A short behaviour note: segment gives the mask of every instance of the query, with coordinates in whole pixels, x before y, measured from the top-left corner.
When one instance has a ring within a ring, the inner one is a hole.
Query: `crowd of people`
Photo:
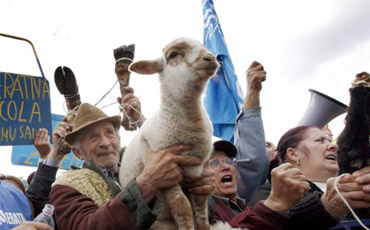
[[[28,190],[16,177],[0,175],[0,229],[34,230],[51,229],[47,224],[31,222],[49,202],[54,205],[56,229],[70,230],[75,229],[151,229],[154,225],[161,208],[161,201],[156,195],[158,191],[170,188],[175,185],[182,182],[184,191],[189,194],[209,196],[208,208],[210,224],[225,223],[232,227],[260,230],[305,229],[329,229],[348,216],[349,210],[335,189],[334,182],[338,178],[337,147],[326,130],[313,126],[305,126],[293,127],[283,134],[276,147],[271,141],[266,141],[261,114],[260,95],[266,75],[263,65],[254,61],[246,72],[247,90],[242,111],[236,118],[234,143],[223,140],[215,141],[210,159],[205,166],[201,177],[183,181],[182,166],[200,165],[200,158],[189,156],[183,156],[178,153],[192,147],[180,143],[157,152],[149,151],[143,172],[122,189],[118,177],[121,149],[119,132],[121,116],[109,116],[97,107],[87,103],[81,104],[73,124],[62,121],[52,133],[53,143],[57,143],[63,138],[69,143],[74,154],[85,162],[82,168],[67,171],[57,177],[58,165],[64,156],[57,153],[57,146],[50,145],[50,137],[46,129],[40,129],[36,134],[34,144],[40,154],[40,161],[36,172],[30,177]],[[366,167],[339,178],[338,189],[353,209],[370,208],[370,167]],[[141,111],[140,101],[134,94],[133,89],[128,89],[127,94],[118,100],[127,105],[122,109]],[[145,123],[145,117],[139,116],[140,124]]]

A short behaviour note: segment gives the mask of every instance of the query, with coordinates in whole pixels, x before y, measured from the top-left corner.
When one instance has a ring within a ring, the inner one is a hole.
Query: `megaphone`
[[[310,102],[306,111],[301,119],[296,126],[304,126],[308,125],[315,126],[322,128],[327,124],[333,119],[338,116],[346,112],[348,108],[346,105],[322,93],[315,90],[309,89],[311,93],[311,97]]]

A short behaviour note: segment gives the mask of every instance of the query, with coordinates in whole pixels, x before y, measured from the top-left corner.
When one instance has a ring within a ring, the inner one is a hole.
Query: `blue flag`
[[[211,78],[206,91],[206,96],[204,100],[204,104],[212,122],[214,130],[214,136],[233,142],[234,129],[236,118],[240,111],[243,105],[243,94],[232,64],[217,15],[214,7],[213,0],[202,0],[204,21],[204,44],[208,50],[214,54],[221,65],[216,75]]]

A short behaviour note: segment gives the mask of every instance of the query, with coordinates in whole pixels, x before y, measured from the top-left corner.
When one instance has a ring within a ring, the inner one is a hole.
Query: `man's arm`
[[[34,216],[36,216],[40,213],[45,205],[45,204],[50,203],[49,198],[49,194],[51,190],[51,186],[55,179],[58,168],[56,167],[46,165],[42,163],[40,163],[32,181],[27,190],[26,193],[27,198],[30,200],[34,208]]]
[[[269,161],[265,146],[265,137],[261,114],[260,102],[259,98],[262,87],[262,83],[266,77],[266,73],[262,65],[257,62],[253,62],[247,71],[247,92],[242,111],[237,118],[236,126],[235,127],[234,142],[237,149],[236,166],[240,175],[238,182],[238,192],[239,196],[248,202],[252,197],[257,187],[265,182],[269,167]]]
[[[51,185],[55,180],[58,169],[59,161],[65,156],[63,155],[57,156],[56,149],[51,147],[50,141],[50,137],[46,129],[40,129],[35,136],[34,145],[40,154],[40,158],[44,159],[39,165],[29,186],[26,192],[26,195],[31,202],[34,208],[34,216],[37,216],[42,210],[45,205],[50,202],[49,196],[51,189]],[[67,124],[62,121],[53,133],[54,142],[59,141],[59,137],[57,133],[59,133],[59,129],[66,129]]]
[[[112,230],[127,229],[147,229],[145,226],[151,225],[154,221],[158,213],[158,209],[156,205],[151,209],[147,206],[141,197],[134,181],[132,181],[127,186],[124,191],[119,194],[111,201],[104,205],[99,206],[90,198],[82,194],[77,190],[69,186],[57,184],[53,186],[51,194],[51,201],[55,208],[55,218],[60,230],[70,230],[77,229],[81,230],[86,229],[108,229]]]

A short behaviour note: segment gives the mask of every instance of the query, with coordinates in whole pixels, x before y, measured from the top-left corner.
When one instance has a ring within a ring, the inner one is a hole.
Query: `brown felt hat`
[[[119,128],[120,126],[121,117],[118,115],[110,117],[106,115],[103,111],[96,107],[88,103],[84,103],[82,104],[81,104],[77,114],[74,121],[72,131],[65,136],[65,140],[70,144],[73,143],[77,133],[88,126],[96,123],[102,121],[108,121],[112,122],[115,128]]]

